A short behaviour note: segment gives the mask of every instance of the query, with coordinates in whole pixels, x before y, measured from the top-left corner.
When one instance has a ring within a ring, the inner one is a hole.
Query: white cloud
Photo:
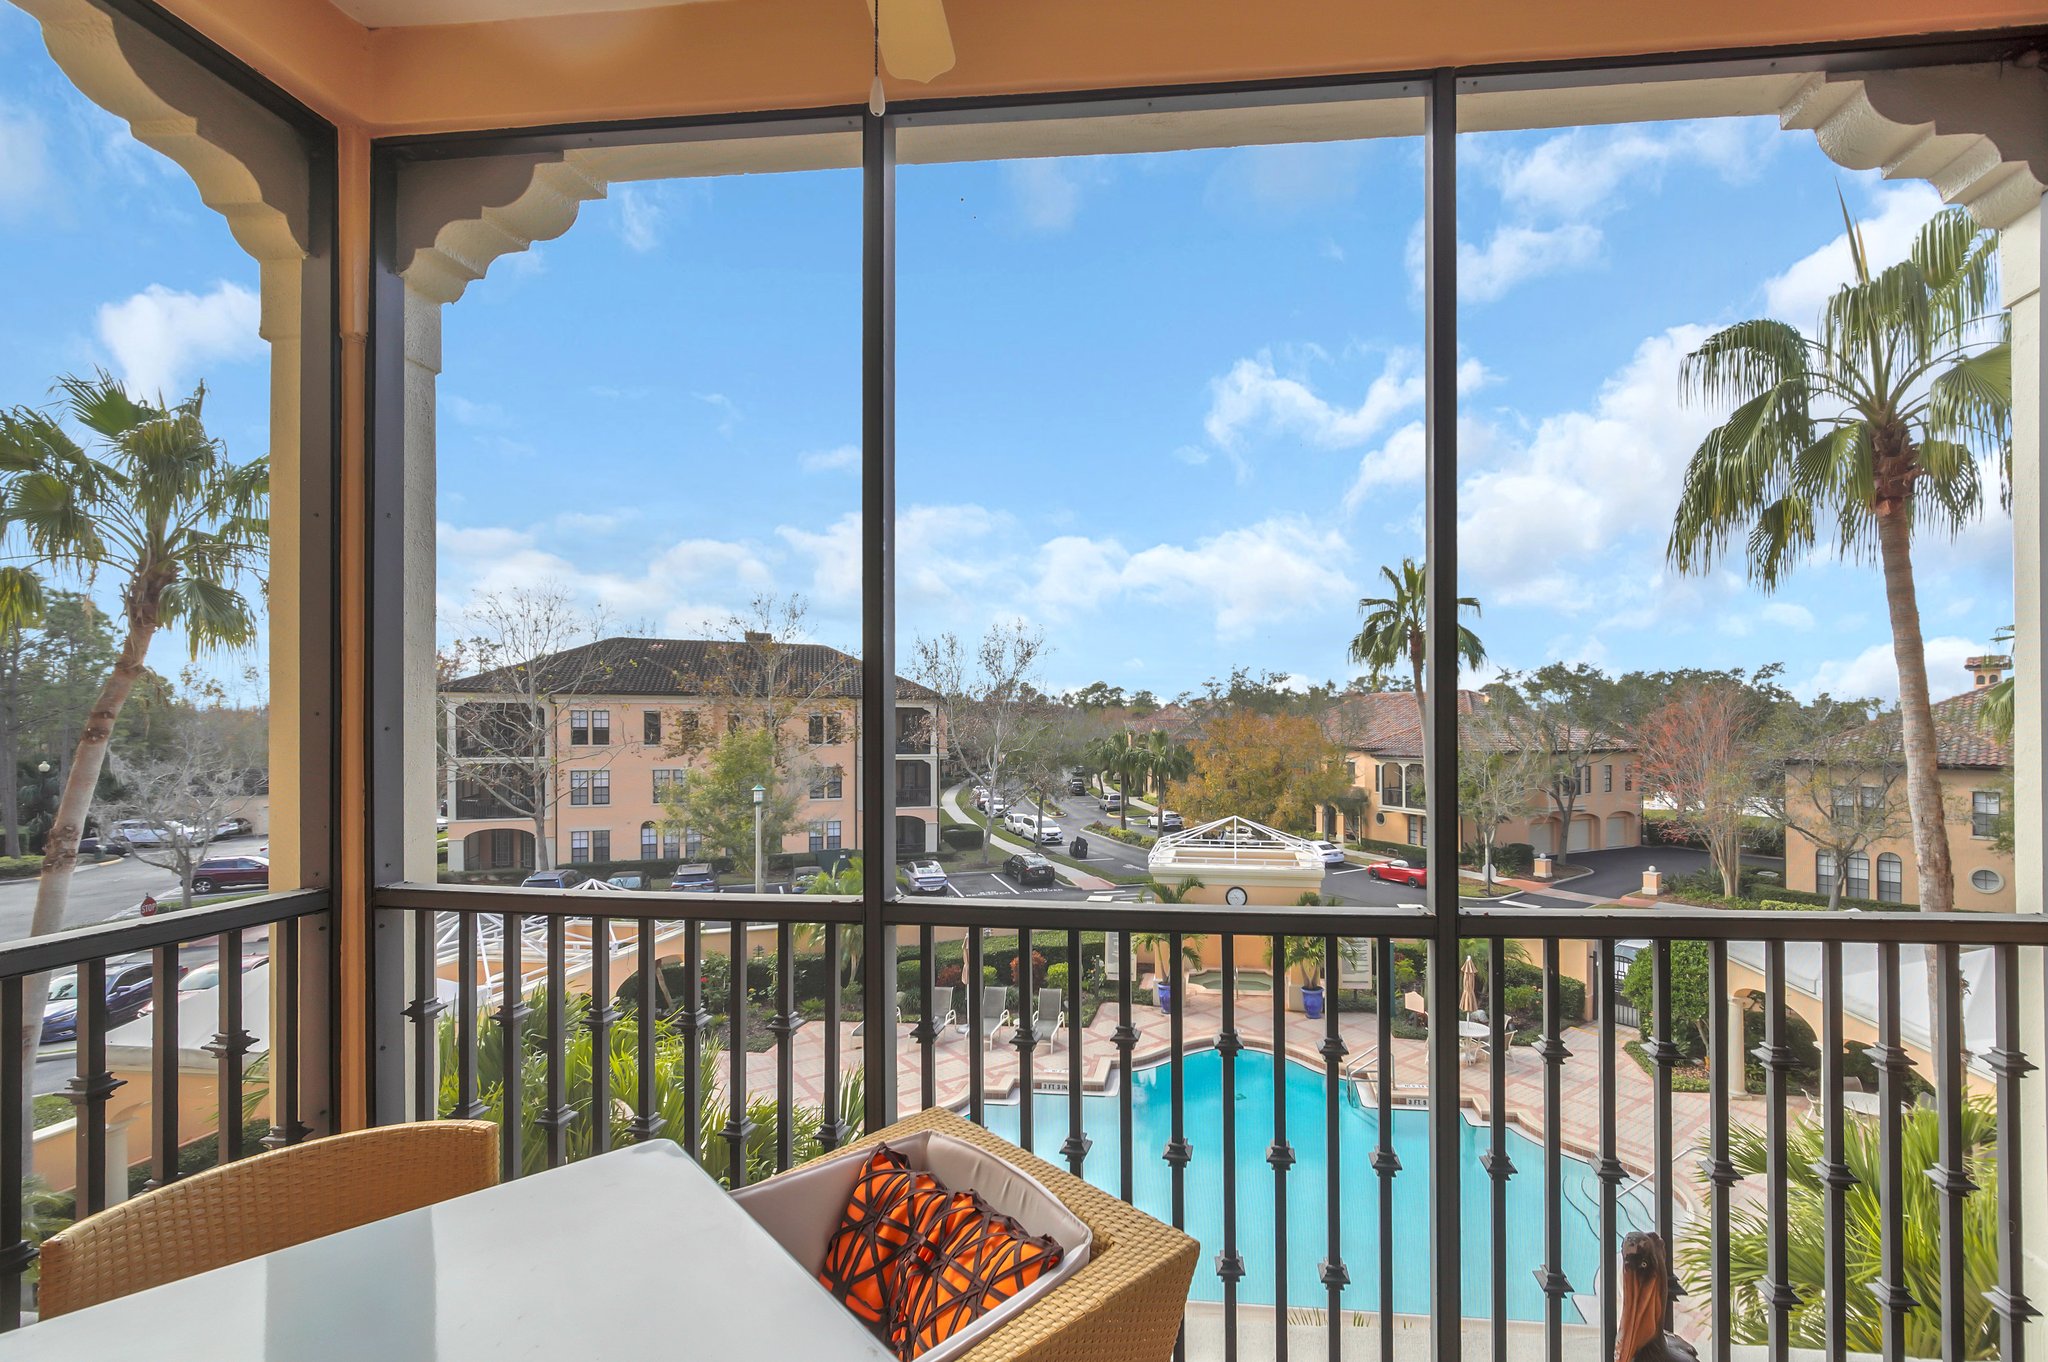
[[[436,406],[461,425],[489,427],[502,426],[508,422],[505,412],[494,403],[473,401],[453,392],[440,391],[435,394]]]
[[[1130,554],[1115,539],[1097,540],[1081,536],[1058,536],[1041,545],[1034,557],[1032,583],[1025,601],[1035,614],[1058,623],[1121,591],[1119,575]]]
[[[40,204],[49,182],[46,130],[40,118],[31,111],[0,105],[0,219],[17,220],[25,217]]]
[[[1203,424],[1210,438],[1223,449],[1239,449],[1246,434],[1253,431],[1295,436],[1323,448],[1351,448],[1370,440],[1400,412],[1422,402],[1424,381],[1414,352],[1403,349],[1388,352],[1381,371],[1356,406],[1340,406],[1318,395],[1305,379],[1280,375],[1269,352],[1237,361],[1228,373],[1210,381],[1211,406]]]
[[[1768,314],[1802,328],[1814,328],[1825,301],[1853,277],[1853,262],[1846,233],[1838,233],[1824,246],[1807,255],[1763,286]],[[1878,197],[1875,215],[1857,216],[1871,270],[1876,271],[1905,258],[1915,235],[1943,206],[1935,188],[1920,180],[1885,188]]]
[[[1329,143],[1287,143],[1237,148],[1227,153],[1205,187],[1204,200],[1212,210],[1260,217],[1266,221],[1347,200],[1355,194],[1366,154],[1362,144],[1351,142]]]
[[[1272,618],[1318,609],[1334,598],[1347,599],[1356,594],[1350,579],[1334,564],[1350,557],[1345,538],[1334,530],[1320,530],[1304,518],[1284,516],[1201,539],[1191,548],[1163,543],[1131,556],[1122,575],[1127,589],[1150,598],[1212,605],[1218,639],[1243,639]]]
[[[1084,188],[1107,182],[1107,169],[1101,157],[1030,158],[1004,163],[1003,173],[1020,220],[1031,230],[1043,232],[1063,231],[1072,225],[1080,211]]]
[[[1345,511],[1355,511],[1375,488],[1419,483],[1424,477],[1426,456],[1426,428],[1422,422],[1409,422],[1397,430],[1378,448],[1370,451],[1361,458],[1356,475],[1343,500]]]
[[[145,399],[182,397],[210,363],[248,360],[264,353],[265,345],[259,334],[260,306],[256,292],[223,280],[201,296],[155,284],[121,302],[102,304],[97,313],[97,333],[112,357],[116,371],[132,392]]]
[[[1824,661],[1804,683],[1794,687],[1795,693],[1807,699],[1824,692],[1841,699],[1872,698],[1889,703],[1898,698],[1898,675],[1892,644],[1888,641],[1872,645],[1852,658]],[[1973,680],[1963,665],[1968,657],[1990,651],[1984,644],[1955,636],[1943,636],[1924,640],[1925,662],[1931,698],[1937,702],[1970,688]]]
[[[1572,222],[1551,229],[1507,224],[1496,229],[1483,248],[1463,241],[1459,242],[1458,289],[1461,300],[1484,302],[1496,301],[1516,286],[1530,279],[1587,264],[1598,256],[1604,238],[1598,227]]]
[[[844,444],[827,450],[808,452],[800,455],[799,462],[804,471],[813,473],[854,469],[859,466],[861,455],[859,446]]]
[[[736,403],[725,394],[714,392],[707,393],[694,393],[692,397],[719,412],[717,428],[720,434],[730,434],[737,423],[742,419],[742,415]]]
[[[1490,162],[1504,202],[1522,212],[1581,220],[1612,208],[1622,187],[1632,181],[1655,183],[1667,166],[1680,163],[1705,165],[1730,181],[1748,177],[1767,152],[1776,126],[1765,120],[1712,119],[1672,124],[1601,129],[1580,128],[1552,136],[1526,152],[1505,154]]]
[[[1627,580],[1611,552],[1621,541],[1647,529],[1660,537],[1677,497],[1684,466],[1713,416],[1679,404],[1676,376],[1680,361],[1706,333],[1699,327],[1679,327],[1644,341],[1626,366],[1604,384],[1592,409],[1545,417],[1525,443],[1517,444],[1495,429],[1507,451],[1494,465],[1465,479],[1460,490],[1460,570],[1491,593],[1489,604],[1528,601],[1563,609],[1576,596],[1583,607],[1613,604],[1604,586],[1585,593],[1565,579],[1583,565],[1602,581]]]
[[[621,239],[629,249],[642,254],[651,251],[659,245],[664,212],[648,190],[634,185],[623,185],[616,188],[611,195],[618,207],[618,228]]]

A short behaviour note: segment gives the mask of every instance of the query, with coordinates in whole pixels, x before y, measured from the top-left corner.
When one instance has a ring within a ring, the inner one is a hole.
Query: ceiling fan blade
[[[942,0],[881,0],[880,36],[883,61],[890,75],[915,82],[927,82],[951,69],[955,63],[955,52]],[[872,22],[878,0],[867,0]]]

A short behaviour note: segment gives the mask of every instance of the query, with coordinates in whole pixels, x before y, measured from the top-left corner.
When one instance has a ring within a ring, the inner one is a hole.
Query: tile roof
[[[560,679],[546,687],[563,693],[599,696],[681,696],[762,693],[770,681],[755,643],[721,640],[620,637],[603,639],[552,654],[534,664],[545,680],[551,675]],[[819,643],[780,644],[785,654],[777,687],[786,694],[820,698],[859,698],[862,689],[859,658]],[[484,694],[508,688],[509,667],[446,681],[443,691]],[[932,699],[935,694],[927,687],[898,676],[897,693],[901,699]]]
[[[1421,760],[1424,754],[1421,722],[1412,692],[1401,691],[1346,696],[1333,706],[1324,724],[1328,735],[1348,750],[1362,752],[1376,757]],[[1467,746],[1477,746],[1489,740],[1464,730],[1474,727],[1464,721],[1478,714],[1488,700],[1482,692],[1461,689],[1458,693],[1461,739]],[[1632,745],[1618,738],[1595,744],[1595,750],[1628,750]]]
[[[1989,697],[1989,687],[1975,687],[1932,705],[1937,745],[1937,760],[1939,767],[1965,769],[2003,769],[2012,766],[2011,747],[1982,722],[1982,708]],[[1904,760],[1900,719],[1896,713],[1889,713],[1842,736],[1841,742],[1869,743],[1871,749]]]

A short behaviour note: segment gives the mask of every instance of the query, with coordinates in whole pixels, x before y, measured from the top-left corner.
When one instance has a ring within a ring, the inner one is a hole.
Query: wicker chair
[[[917,1114],[826,1157],[862,1157],[873,1144],[923,1130],[935,1131],[993,1151],[1035,1177],[1093,1231],[1090,1261],[1075,1274],[964,1354],[964,1362],[1163,1362],[1172,1355],[1200,1249],[1196,1240],[952,1113],[935,1108]]]
[[[38,1312],[49,1318],[491,1186],[497,1181],[499,1128],[490,1122],[440,1121],[381,1127],[323,1138],[222,1165],[126,1201],[73,1225],[42,1243]]]

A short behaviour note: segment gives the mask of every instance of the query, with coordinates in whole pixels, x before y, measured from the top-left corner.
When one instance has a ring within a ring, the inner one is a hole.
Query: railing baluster
[[[1653,1101],[1653,1150],[1657,1232],[1669,1251],[1676,1241],[1674,1235],[1675,1188],[1673,1162],[1672,1070],[1680,1054],[1672,1039],[1671,952],[1669,940],[1658,939],[1653,948],[1654,1039],[1650,1049],[1655,1066]],[[1667,1301],[1665,1328],[1672,1324],[1670,1301],[1680,1293],[1674,1271]]]
[[[1271,939],[1273,1018],[1272,1083],[1274,1098],[1274,1134],[1266,1158],[1274,1173],[1274,1354],[1275,1362],[1286,1362],[1288,1354],[1287,1231],[1287,1174],[1296,1157],[1287,1141],[1286,1112],[1286,937],[1277,935]]]
[[[460,981],[457,1002],[457,1052],[458,1100],[453,1116],[463,1119],[480,1119],[487,1110],[480,1098],[477,1060],[479,1031],[479,918],[467,912],[458,914],[458,969]]]
[[[606,1153],[611,1146],[611,1049],[613,1029],[620,1016],[612,998],[610,920],[602,916],[590,919],[590,1001],[584,1018],[591,1046],[591,1091],[589,1115],[592,1154]]]
[[[1964,1362],[1970,1355],[1966,1314],[1968,1289],[1965,1260],[1966,1200],[1977,1187],[1968,1172],[1964,1139],[1964,1063],[1963,992],[1957,945],[1945,943],[1932,947],[1939,983],[1935,991],[1937,1007],[1931,1030],[1934,1053],[1939,1163],[1928,1174],[1939,1195],[1940,1257],[1940,1303],[1942,1314],[1942,1354],[1944,1362]]]
[[[413,1120],[431,1120],[438,1114],[438,1019],[444,1009],[437,993],[435,925],[433,913],[421,912],[413,914],[413,959],[412,998],[403,1013],[413,1027]],[[224,963],[220,975],[224,982],[230,975]]]
[[[105,1067],[106,1034],[109,1020],[106,1002],[106,963],[104,957],[85,961],[78,969],[78,1003],[74,1075],[65,1092],[75,1111],[77,1152],[74,1165],[84,1194],[79,1198],[84,1214],[96,1213],[107,1205],[105,1108],[109,1095],[119,1085]]]
[[[1734,1189],[1740,1180],[1730,1154],[1730,1085],[1742,1083],[1741,1035],[1730,1045],[1729,988],[1727,942],[1716,940],[1710,945],[1708,994],[1715,1014],[1709,1018],[1709,1053],[1711,1080],[1708,1178],[1713,1188],[1711,1211],[1712,1283],[1710,1306],[1714,1362],[1729,1362],[1732,1354],[1732,1284],[1730,1268],[1730,1236]]]
[[[822,1149],[830,1151],[847,1142],[853,1136],[839,1102],[843,1078],[840,1030],[842,1023],[842,1002],[840,992],[840,964],[843,947],[841,923],[833,922],[824,925],[824,944],[827,982],[824,1024],[824,1081],[821,1095],[824,1106],[819,1136]]]
[[[1998,1284],[1987,1295],[2001,1318],[2000,1362],[2024,1362],[2025,1323],[2040,1312],[2028,1303],[2024,1288],[2024,1255],[2021,1136],[2023,1131],[2021,1096],[2024,1076],[2035,1068],[2022,1051],[2020,1003],[2019,947],[2001,944],[1995,952],[1995,998],[1997,1010],[1997,1043],[1988,1060],[1997,1082],[1998,1222],[2001,1228]]]
[[[243,980],[241,971],[242,935],[238,929],[222,933],[219,939],[219,1030],[207,1048],[217,1059],[218,1158],[221,1164],[240,1159],[246,1153],[243,1108],[244,1058],[254,1039],[244,1028]]]
[[[1118,934],[1120,964],[1118,997],[1119,1023],[1113,1038],[1118,1053],[1119,1107],[1120,1197],[1128,1203],[1134,1200],[1134,1124],[1133,1057],[1137,1039],[1132,1010],[1132,988],[1135,969],[1131,951],[1131,933],[1121,930]]]
[[[24,1276],[36,1253],[25,1237],[23,1197],[26,1171],[24,1155],[27,1143],[24,1119],[28,1098],[24,1046],[34,1049],[40,1033],[26,1030],[23,976],[0,977],[0,1333],[20,1327]]]
[[[1787,1362],[1790,1345],[1790,1313],[1799,1300],[1789,1281],[1789,1183],[1785,1164],[1788,1134],[1786,1099],[1788,1080],[1794,1060],[1786,1038],[1785,977],[1785,949],[1783,940],[1771,940],[1765,947],[1765,1039],[1755,1053],[1766,1074],[1766,1208],[1768,1231],[1766,1277],[1760,1292],[1768,1314],[1768,1346],[1772,1362]]]
[[[985,1033],[984,1027],[989,1021],[984,1012],[984,990],[983,928],[976,926],[968,929],[962,982],[968,987],[969,1023],[969,1119],[979,1126],[985,1124],[985,1058],[993,1030]]]
[[[1508,1362],[1508,1184],[1516,1172],[1508,1151],[1506,1113],[1508,1039],[1502,1002],[1506,993],[1505,940],[1489,941],[1488,993],[1491,1058],[1489,1081],[1489,1147],[1482,1161],[1491,1181],[1491,1284],[1490,1333],[1494,1362]],[[1603,1065],[1602,1154],[1610,1162],[1613,1156],[1612,1051],[1612,1006],[1603,1007]],[[1606,1177],[1603,1164],[1602,1226],[1603,1244],[1611,1244],[1613,1225],[1613,1196],[1617,1178]],[[1604,1336],[1602,1358],[1611,1358],[1614,1351],[1610,1328]]]
[[[180,1076],[181,1072],[180,1000],[178,986],[181,977],[179,944],[173,943],[155,949],[152,976],[152,1172],[149,1186],[164,1186],[178,1179],[181,1136]]]
[[[1879,1041],[1869,1052],[1880,1074],[1880,1190],[1881,1244],[1880,1280],[1872,1287],[1884,1310],[1882,1340],[1885,1362],[1903,1362],[1905,1355],[1905,1316],[1917,1304],[1906,1283],[1904,1267],[1902,1109],[1907,1097],[1911,1061],[1900,1043],[1900,955],[1897,943],[1885,942],[1879,946]]]
[[[1031,960],[1032,934],[1030,928],[1020,928],[1017,933],[1018,948],[1013,973],[1019,988],[1019,1003],[1011,1040],[1019,1056],[1019,1146],[1028,1152],[1033,1150],[1035,1136],[1033,1059],[1036,1046],[1034,979]]]
[[[523,981],[523,920],[518,914],[506,913],[502,921],[499,1022],[502,1083],[501,1139],[501,1181],[513,1181],[524,1172],[523,1126],[524,1122],[523,1060],[524,1048],[524,1022],[530,1011],[525,1000]]]
[[[1398,990],[1395,982],[1393,937],[1380,937],[1375,942],[1379,955],[1375,976],[1378,1003],[1377,1016],[1375,1090],[1378,1131],[1371,1164],[1378,1177],[1380,1247],[1378,1308],[1380,1356],[1383,1360],[1394,1357],[1394,1322],[1395,1262],[1393,1253],[1394,1233],[1394,1180],[1402,1166],[1394,1145],[1392,1096],[1394,1076],[1391,1021]]]
[[[684,1039],[684,1112],[692,1115],[686,1118],[682,1145],[691,1156],[701,1160],[707,1152],[701,1148],[700,1123],[694,1117],[711,1098],[704,1088],[703,1044],[712,1024],[704,987],[703,920],[692,917],[684,925],[684,996],[677,1024]],[[643,1050],[642,1063],[647,1087],[653,1088],[654,1062],[651,1048]],[[653,959],[653,949],[650,943],[648,959]]]
[[[755,1128],[748,1116],[746,1062],[748,941],[746,921],[736,919],[728,925],[729,979],[727,1028],[728,1054],[728,1119],[722,1133],[728,1147],[727,1185],[736,1190],[747,1185],[747,1147]]]
[[[794,1036],[801,1023],[795,1002],[793,924],[785,921],[777,924],[777,1011],[771,1026],[777,1044],[777,1171],[787,1171],[794,1163]]]
[[[308,1132],[300,1120],[301,1051],[302,1041],[301,937],[302,921],[295,918],[272,924],[269,929],[273,957],[272,974],[280,990],[279,1015],[281,1034],[272,1046],[272,1112],[274,1124],[264,1143],[271,1148],[297,1143]],[[435,1095],[436,1109],[432,1114],[438,1115],[438,1090]],[[438,1064],[438,1033],[436,1037],[436,1059]]]
[[[1846,1057],[1843,1016],[1843,949],[1840,942],[1832,941],[1823,944],[1822,1002],[1823,1006],[1822,1051],[1823,1157],[1812,1168],[1825,1189],[1827,1223],[1838,1228],[1846,1224],[1846,1192],[1856,1181],[1846,1162],[1844,1147],[1844,1061]],[[1826,1236],[1823,1291],[1826,1320],[1826,1356],[1829,1362],[1847,1362],[1847,1234],[1838,1232]],[[1724,999],[1725,991],[1712,996]]]
[[[1543,1037],[1539,1051],[1544,1064],[1544,1118],[1543,1141],[1544,1194],[1543,1203],[1544,1268],[1538,1275],[1545,1298],[1545,1355],[1548,1362],[1561,1362],[1563,1347],[1563,1306],[1572,1289],[1563,1271],[1561,1131],[1562,1113],[1562,1066],[1569,1053],[1560,1036],[1559,979],[1559,940],[1550,936],[1543,941]]]
[[[1186,1225],[1186,1168],[1192,1156],[1192,1147],[1186,1137],[1184,1076],[1185,1064],[1183,934],[1174,930],[1168,938],[1170,1068],[1169,1080],[1170,1133],[1163,1155],[1170,1172],[1170,1223],[1178,1230]],[[1184,1332],[1175,1345],[1176,1362],[1184,1355]]]
[[[1220,1031],[1216,1043],[1221,1062],[1221,1115],[1222,1245],[1216,1259],[1216,1271],[1222,1283],[1224,1306],[1224,1362],[1237,1362],[1238,1283],[1244,1276],[1244,1263],[1236,1243],[1236,1135],[1235,1102],[1236,1059],[1243,1047],[1236,1026],[1235,1001],[1236,986],[1234,936],[1222,935],[1222,994]]]
[[[1340,1033],[1335,984],[1338,966],[1338,939],[1333,933],[1322,938],[1325,986],[1325,1033],[1320,1049],[1325,1059],[1326,1081],[1325,1103],[1326,1183],[1326,1255],[1318,1271],[1327,1292],[1326,1331],[1329,1362],[1342,1362],[1342,1296],[1350,1280],[1342,1254],[1342,1216],[1340,1123],[1343,1081],[1342,1064],[1346,1049]]]
[[[1081,1033],[1082,938],[1079,929],[1070,929],[1067,936],[1066,1040],[1068,1067],[1068,1136],[1062,1147],[1070,1172],[1081,1177],[1092,1143],[1085,1133],[1083,1102],[1084,1075]]]
[[[566,919],[557,912],[547,917],[543,1031],[546,1069],[544,1106],[535,1123],[544,1135],[548,1168],[559,1167],[567,1161],[567,1131],[572,1111],[566,1099],[564,997],[567,985],[566,952]]]
[[[654,1139],[661,1129],[655,1095],[656,1044],[661,1005],[656,954],[656,922],[644,918],[635,925],[637,1000],[635,1026],[635,1102],[630,1131],[636,1144]],[[691,1047],[684,1070],[686,1120],[681,1143],[692,1158],[698,1157],[697,1122],[694,1115],[699,1109],[695,1082],[699,1064],[691,1031]]]
[[[932,1014],[935,987],[934,928],[928,924],[919,929],[918,1005],[920,1018],[910,1034],[920,1047],[921,1104],[927,1109],[937,1106],[937,1089],[936,1068],[938,1029]]]

